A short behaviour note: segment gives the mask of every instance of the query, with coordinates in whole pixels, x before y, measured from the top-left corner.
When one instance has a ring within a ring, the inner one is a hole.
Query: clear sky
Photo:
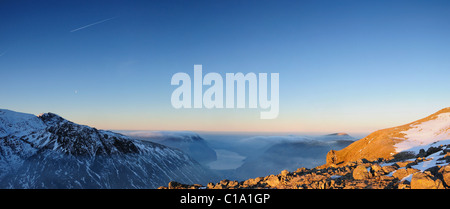
[[[189,0],[171,1],[26,1],[4,0],[0,2],[0,108],[31,113],[53,112],[75,122],[103,129],[156,130],[304,132],[367,132],[411,122],[450,105],[450,0],[365,1],[359,0],[305,1],[223,0],[193,1]],[[260,109],[174,109],[170,104],[171,93],[177,87],[169,85],[172,75],[177,72],[193,73],[193,64],[202,64],[204,73],[217,72],[221,74],[238,72],[280,73],[280,110],[278,118],[273,120],[260,120]]]

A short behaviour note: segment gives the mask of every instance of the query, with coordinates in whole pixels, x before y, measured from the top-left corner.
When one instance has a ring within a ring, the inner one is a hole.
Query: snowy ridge
[[[0,137],[11,135],[21,136],[29,134],[33,131],[41,130],[45,128],[45,124],[34,115],[15,112],[10,110],[0,109]]]
[[[120,133],[122,133],[125,135],[130,136],[146,141],[154,142],[160,144],[173,148],[179,149],[188,155],[201,164],[204,165],[217,160],[217,155],[216,153],[201,136],[194,132],[186,131],[124,131]]]
[[[411,128],[405,131],[399,132],[404,134],[404,140],[396,144],[396,152],[409,151],[417,153],[421,149],[425,146],[438,141],[446,140],[450,139],[450,113],[440,113],[435,119],[415,124],[411,124]]]
[[[418,153],[424,146],[450,139],[450,107],[447,107],[436,112],[426,117],[404,125],[378,130],[340,150],[337,151],[333,150],[327,154],[327,164],[338,164],[348,162],[356,161],[361,159],[374,160],[381,158],[390,159],[401,156],[418,154]]]
[[[173,180],[189,183],[205,182],[209,180],[210,173],[187,155],[180,151],[155,143],[142,141],[124,136],[113,132],[100,130],[68,121],[54,113],[47,113],[37,116],[0,109],[0,188],[155,188],[164,185]]]

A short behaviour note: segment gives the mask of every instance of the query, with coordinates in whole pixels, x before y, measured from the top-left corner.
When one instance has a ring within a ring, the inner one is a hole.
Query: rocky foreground
[[[312,169],[300,168],[293,172],[285,170],[279,174],[251,179],[242,182],[223,180],[216,184],[210,183],[206,186],[198,185],[185,185],[170,181],[168,187],[159,187],[171,189],[192,188],[223,189],[248,188],[255,189],[271,188],[286,189],[439,189],[450,188],[450,106],[427,117],[408,124],[376,131],[364,138],[354,142],[343,149],[336,151],[331,149],[326,156],[326,164]]]
[[[223,180],[215,184],[211,182],[205,186],[197,184],[191,185],[187,185],[174,182],[170,182],[168,187],[160,187],[160,189],[264,189],[268,188],[279,189],[450,189],[450,145],[441,145],[437,147],[431,147],[426,150],[421,150],[419,154],[412,156],[405,156],[399,155],[391,160],[385,160],[381,158],[374,161],[370,161],[363,159],[338,165],[329,163],[325,165],[310,169],[300,168],[293,172],[285,170],[277,175],[272,175],[264,177],[260,177],[239,182],[237,181]]]

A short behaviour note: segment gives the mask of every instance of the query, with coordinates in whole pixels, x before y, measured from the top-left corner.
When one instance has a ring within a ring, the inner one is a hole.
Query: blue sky
[[[449,106],[450,70],[450,1],[444,1],[247,1],[54,1],[7,1],[0,1],[0,107],[28,113],[54,112],[72,121],[105,129],[223,131],[324,132],[368,132],[410,122]],[[215,72],[222,74],[239,72],[280,73],[280,115],[273,120],[259,120],[259,109],[173,109],[169,99],[175,87],[170,85],[171,76],[178,71],[193,74],[193,64],[202,64],[204,73]]]

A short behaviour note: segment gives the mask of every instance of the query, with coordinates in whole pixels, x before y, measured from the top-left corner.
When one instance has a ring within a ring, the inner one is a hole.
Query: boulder
[[[289,173],[289,171],[288,170],[284,170],[282,171],[281,172],[281,176],[286,177]]]
[[[386,174],[390,173],[394,171],[399,167],[392,165],[390,166],[383,166],[382,169],[385,173],[388,173]]]
[[[418,169],[409,168],[405,169],[406,168],[403,168],[396,170],[393,174],[392,176],[400,180],[401,180],[405,177],[411,174],[415,173],[419,171]]]
[[[263,179],[264,178],[258,177],[254,179],[249,179],[244,181],[243,184],[244,187],[250,187],[258,185]]]
[[[358,165],[353,171],[353,178],[356,180],[362,180],[367,179],[371,177],[371,175],[370,173],[366,167],[362,165]]]
[[[272,188],[277,188],[275,187],[280,186],[281,183],[279,177],[274,175],[272,175],[268,176],[265,180],[266,184],[270,186]]]
[[[382,167],[378,164],[374,164],[371,166],[371,170],[375,171],[373,172],[378,172],[382,171]]]
[[[412,161],[403,161],[401,162],[397,162],[396,165],[400,168],[405,167],[409,164],[413,164],[416,162]]]
[[[326,164],[337,164],[337,159],[336,152],[335,150],[331,150],[327,153],[326,158]]]
[[[446,166],[441,167],[439,171],[439,172],[442,176],[442,178],[444,182],[447,186],[448,187],[450,187],[450,165],[446,165]]]
[[[436,179],[429,173],[427,173],[417,172],[413,174],[411,181],[411,189],[444,189],[444,187],[442,181],[438,179]]]

